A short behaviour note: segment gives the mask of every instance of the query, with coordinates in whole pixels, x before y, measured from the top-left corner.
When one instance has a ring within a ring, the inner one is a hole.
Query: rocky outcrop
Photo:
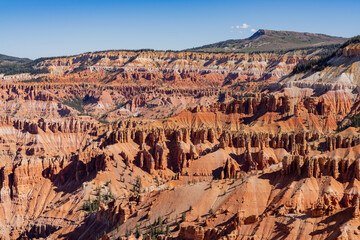
[[[283,148],[292,154],[296,154],[305,155],[308,150],[307,143],[309,141],[313,141],[319,139],[319,134],[315,133],[305,132],[293,133],[265,134],[261,133],[257,134],[241,134],[234,132],[224,132],[219,139],[220,143],[220,147],[224,148],[228,147],[245,148],[247,149],[252,148],[258,148],[262,149],[267,148]]]
[[[98,222],[104,222],[109,226],[118,226],[125,223],[131,215],[135,213],[135,206],[139,200],[138,196],[137,199],[129,199],[132,201],[126,200],[114,200],[108,203],[109,204],[105,207],[106,206],[100,206],[100,211],[98,211],[96,216]]]
[[[240,213],[237,213],[229,219],[226,223],[220,226],[213,228],[206,228],[202,226],[190,225],[182,226],[178,235],[176,239],[194,239],[203,240],[218,239],[222,238],[227,239],[235,239],[236,235],[235,231],[242,225],[249,225],[255,223],[259,220],[259,217],[254,215],[246,217],[240,217]]]
[[[290,112],[291,108],[291,101],[288,96],[262,95],[255,95],[252,97],[246,97],[242,99],[233,101],[229,103],[215,103],[211,105],[209,111],[219,112],[223,112],[227,114],[234,113],[242,113],[251,115],[260,113],[269,112],[279,112],[283,114]]]
[[[320,239],[336,235],[342,231],[339,226],[357,233],[359,210],[358,183],[360,179],[359,128],[352,127],[335,131],[344,118],[349,121],[358,114],[359,102],[347,88],[348,84],[354,89],[352,81],[329,80],[333,59],[325,69],[324,82],[317,76],[306,76],[302,79],[292,75],[262,91],[251,91],[277,80],[291,71],[294,65],[307,57],[269,54],[213,54],[184,52],[114,51],[87,54],[66,58],[44,59],[36,67],[48,67],[52,72],[46,75],[47,83],[18,83],[22,78],[15,78],[10,82],[0,84],[0,236],[6,239],[34,238],[85,239],[95,237],[106,239],[146,234],[157,235],[159,239],[244,239],[257,237],[300,239],[305,235]],[[345,58],[349,71],[356,74],[356,64],[352,56],[357,53],[354,47],[337,56],[337,62]]]
[[[37,182],[41,181],[45,178],[50,179],[55,185],[60,186],[68,182],[74,181],[78,182],[88,177],[94,177],[98,171],[102,171],[106,169],[106,164],[111,161],[111,157],[103,153],[91,150],[82,153],[43,158],[39,158],[19,159],[16,163],[6,165],[0,169],[1,189],[0,201],[4,202],[10,199],[22,198],[28,194],[31,189]]]
[[[339,148],[348,148],[353,147],[360,144],[360,137],[359,135],[355,135],[343,136],[339,134],[335,134],[337,135],[331,135],[326,138],[326,149],[330,151],[332,151]]]
[[[315,156],[311,157],[306,155],[306,157],[297,155],[298,156],[285,156],[282,162],[283,164],[283,174],[288,175],[295,174],[298,176],[313,177],[318,178],[324,175],[329,175],[336,179],[346,181],[350,181],[355,178],[358,180],[360,179],[360,159],[341,159],[328,157],[318,156],[320,157]]]
[[[231,178],[239,178],[240,174],[240,167],[238,163],[232,159],[227,159],[222,168],[220,179]]]
[[[47,76],[56,81],[69,81],[70,77],[74,81],[88,81],[94,81],[95,76],[102,76],[106,82],[127,83],[133,83],[133,80],[143,83],[161,81],[165,84],[174,83],[182,83],[188,86],[200,86],[204,80],[210,84],[219,83],[227,85],[240,81],[243,82],[253,81],[259,79],[274,81],[291,72],[292,68],[299,62],[308,58],[305,56],[282,56],[274,54],[223,54],[179,52],[143,51],[139,52],[123,51],[107,51],[109,52],[87,53],[72,57],[46,59],[38,63],[36,67],[40,68],[46,67],[52,72]]]
[[[43,119],[39,119],[36,123],[29,120],[13,120],[13,125],[15,129],[22,131],[28,132],[32,134],[39,134],[40,128],[44,132],[50,131],[54,133],[60,132],[63,133],[72,133],[87,132],[92,130],[96,126],[94,121],[86,121],[88,120],[83,121],[72,118],[64,121],[53,122],[55,121],[47,121]],[[6,124],[9,124],[8,120]]]
[[[311,210],[311,214],[313,217],[317,217],[328,216],[334,213],[335,210],[340,208],[339,201],[336,197],[337,196],[333,196],[327,193],[325,193],[313,206]]]
[[[351,44],[343,48],[338,50],[338,55],[341,55],[347,57],[352,57],[359,56],[360,54],[360,44],[358,43],[356,44]]]

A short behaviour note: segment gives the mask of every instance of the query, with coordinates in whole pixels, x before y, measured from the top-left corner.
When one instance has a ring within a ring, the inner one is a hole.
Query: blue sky
[[[244,1],[222,0],[191,0],[150,0],[132,0],[128,1],[100,0],[0,0],[0,53],[20,57],[36,58],[40,57],[70,55],[90,51],[113,49],[132,49],[149,48],[167,50],[179,50],[224,40],[244,38],[248,37],[257,29],[288,30],[307,32],[323,33],[331,35],[349,37],[360,34],[360,0],[354,0],[304,0],[300,1],[294,0],[257,1],[253,0]]]

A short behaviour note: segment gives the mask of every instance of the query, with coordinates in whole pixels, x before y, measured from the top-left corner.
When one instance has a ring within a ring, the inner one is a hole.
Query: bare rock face
[[[204,79],[212,84],[217,83],[226,83],[225,86],[233,83],[253,81],[257,79],[263,79],[269,81],[274,81],[291,72],[292,68],[299,62],[309,58],[305,56],[283,56],[272,54],[213,54],[209,53],[173,52],[160,52],[144,51],[139,53],[128,51],[112,51],[110,52],[88,53],[68,58],[61,58],[47,59],[38,63],[37,67],[47,67],[52,72],[48,76],[57,81],[67,82],[71,80],[74,81],[94,81],[95,77],[100,76],[108,78],[108,82],[117,83],[124,83],[131,84],[133,80],[142,83],[148,82],[155,83],[160,80],[165,84],[175,83],[190,86],[200,86]],[[77,70],[82,63],[86,68],[79,72]]]
[[[262,112],[279,112],[283,113],[290,112],[291,102],[288,96],[264,95],[254,95],[254,97],[249,97],[244,99],[233,101],[230,103],[216,103],[211,106],[210,111],[220,111],[224,112],[228,114],[233,113],[256,114]]]
[[[336,209],[340,208],[339,201],[337,198],[328,194],[325,194],[323,197],[316,202],[311,210],[311,214],[313,217],[317,217],[328,216],[332,214],[333,214]]]
[[[102,222],[107,222],[108,225],[120,225],[126,222],[133,212],[134,211],[134,207],[132,202],[113,201],[108,204],[108,205],[106,209],[103,207],[97,214],[97,221]]]
[[[240,167],[238,163],[232,159],[227,159],[222,169],[221,176],[220,178],[222,179],[227,178],[238,178],[240,174]]]
[[[297,174],[295,175],[302,176],[313,177],[318,178],[324,175],[329,175],[336,179],[340,179],[344,181],[349,181],[353,179],[359,180],[360,174],[359,175],[360,165],[360,160],[331,158],[327,157],[316,157],[290,156],[286,156],[283,160],[283,168],[282,172],[286,175]]]
[[[331,135],[326,138],[326,144],[327,150],[332,151],[339,148],[348,148],[353,147],[360,144],[360,136],[356,135],[353,135],[343,136],[339,134],[333,134],[335,135]]]
[[[344,56],[349,57],[359,56],[360,54],[360,44],[352,44],[350,45],[349,45],[342,49],[338,51],[338,54],[340,54]]]
[[[36,67],[48,67],[51,73],[38,76],[50,80],[46,83],[20,82],[31,75],[7,77],[8,81],[0,84],[0,239],[151,239],[265,239],[305,239],[309,236],[315,239],[358,239],[359,233],[360,144],[358,121],[360,103],[355,84],[358,77],[358,45],[352,44],[339,50],[321,71],[287,75],[297,63],[306,60],[306,56],[266,54],[220,54],[184,52],[118,51],[88,53],[72,57],[41,60]]]
[[[205,231],[202,227],[189,226],[187,227],[181,228],[179,235],[179,238],[184,239],[191,239],[202,240],[204,239]]]

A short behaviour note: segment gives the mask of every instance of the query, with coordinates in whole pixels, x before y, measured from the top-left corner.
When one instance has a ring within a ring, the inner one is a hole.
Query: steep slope
[[[195,48],[190,49],[191,51],[210,52],[280,52],[293,52],[297,49],[302,49],[310,52],[319,51],[327,52],[335,49],[340,44],[344,43],[347,39],[340,37],[334,37],[322,34],[306,33],[287,31],[277,31],[260,29],[250,37],[246,39],[229,40],[211,44]]]
[[[357,37],[350,40],[340,47],[337,51],[330,55],[319,59],[302,63],[298,65],[290,76],[281,80],[279,84],[290,88],[295,87],[303,89],[311,89],[319,93],[331,90],[347,90],[351,92],[356,89],[360,81],[360,67],[359,63],[360,59],[360,43]]]

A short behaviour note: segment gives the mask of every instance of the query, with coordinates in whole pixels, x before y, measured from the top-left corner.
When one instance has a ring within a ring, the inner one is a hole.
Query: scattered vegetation
[[[87,65],[83,62],[79,65],[79,67],[73,69],[73,73],[76,73],[84,71],[87,69]]]
[[[360,35],[356,36],[350,39],[343,44],[340,48],[343,48],[351,44],[355,44],[360,43]]]
[[[24,83],[36,83],[43,82],[44,78],[42,77],[37,77],[39,78],[34,78],[27,80],[21,81]]]
[[[2,73],[6,75],[11,75],[25,73],[29,73],[33,75],[38,74],[49,73],[49,70],[46,68],[35,68],[35,65],[38,63],[34,61],[27,63],[12,63],[0,65],[0,73]]]
[[[292,73],[294,74],[307,72],[312,71],[316,72],[317,71],[321,71],[327,67],[328,65],[328,61],[335,56],[335,54],[338,49],[335,49],[332,53],[326,56],[321,57],[317,59],[304,62],[299,64],[294,68]],[[340,46],[339,45],[340,49],[352,44],[360,43],[360,35],[350,39]]]
[[[338,126],[336,131],[339,132],[340,132],[350,127],[354,127],[356,128],[360,127],[360,114],[353,116],[350,123],[346,125],[342,126]]]
[[[86,95],[84,98],[83,98],[79,96],[75,96],[66,100],[62,101],[63,104],[75,109],[76,110],[83,114],[85,113],[85,111],[84,106],[85,106],[91,103],[96,102],[96,98],[95,100],[94,97]]]
[[[355,116],[354,116],[352,120],[352,123],[349,125],[352,127],[360,127],[360,114],[359,114]]]
[[[70,100],[65,100],[62,102],[63,104],[75,109],[76,110],[82,113],[84,112],[84,103],[83,99],[79,96],[75,96],[75,97],[68,99]]]
[[[20,58],[4,55],[0,54],[0,63],[4,64],[5,63],[27,63],[31,61],[30,59],[24,58]]]
[[[101,190],[99,187],[96,191],[96,198],[92,200],[91,201],[90,196],[88,200],[86,200],[81,209],[87,212],[91,215],[92,213],[97,211],[101,201],[102,202],[105,204],[114,199],[114,197],[109,189],[105,194],[101,194]]]
[[[304,62],[299,64],[295,66],[292,73],[294,74],[303,73],[311,71],[317,72],[315,71],[321,71],[327,67],[328,66],[328,62],[331,58],[335,56],[335,52],[325,57],[321,57],[317,59]]]
[[[178,221],[176,224],[175,232],[176,231],[180,230],[180,223]]]
[[[136,238],[138,238],[142,235],[141,234],[140,230],[138,226],[136,226],[135,235]]]
[[[181,218],[181,222],[185,222],[186,218],[186,212],[183,212]]]
[[[209,215],[213,215],[214,213],[213,209],[211,207],[209,210]]]
[[[141,180],[141,179],[142,178],[138,177],[137,176],[136,181],[133,187],[133,192],[136,194],[140,194],[141,192],[142,185]]]
[[[166,228],[163,224],[163,221],[162,217],[159,216],[157,221],[156,221],[151,225],[149,230],[145,233],[143,235],[143,239],[147,239],[146,237],[150,236],[151,239],[157,239],[159,235],[163,235],[164,234],[168,235],[170,232],[170,226],[166,224]],[[139,230],[139,235],[140,237],[141,233]],[[139,227],[135,228],[138,229],[138,228]]]
[[[99,198],[97,198],[91,201],[90,198],[83,204],[82,210],[86,211],[87,212],[90,214],[91,214],[98,209],[100,202]]]

